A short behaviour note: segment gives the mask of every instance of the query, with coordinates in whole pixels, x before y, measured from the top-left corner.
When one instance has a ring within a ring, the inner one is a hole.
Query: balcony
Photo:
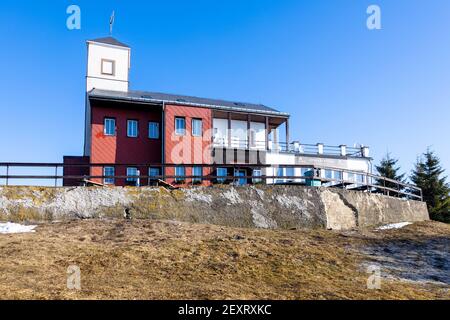
[[[282,153],[298,155],[335,156],[341,157],[362,158],[369,158],[369,148],[364,146],[358,147],[347,147],[346,145],[332,146],[321,144],[302,144],[298,142],[292,142],[292,143],[268,141],[267,146],[265,141],[249,141],[246,139],[240,139],[232,136],[230,145],[227,138],[216,138],[215,136],[213,146],[215,148],[226,148],[246,150],[266,150],[273,153]]]

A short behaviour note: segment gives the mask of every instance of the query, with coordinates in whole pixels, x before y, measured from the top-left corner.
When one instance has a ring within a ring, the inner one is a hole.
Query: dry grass
[[[40,225],[35,234],[10,235],[0,235],[0,293],[2,299],[437,299],[448,299],[448,287],[390,280],[383,280],[381,290],[368,290],[366,284],[368,275],[361,266],[364,257],[357,248],[373,242],[400,239],[415,241],[429,237],[449,236],[450,230],[448,225],[430,222],[417,224],[404,229],[379,233],[369,231],[341,233],[320,230],[278,231],[227,228],[218,226],[192,224],[164,221],[89,220]],[[81,269],[82,291],[71,291],[66,288],[66,273],[68,265],[78,265]]]

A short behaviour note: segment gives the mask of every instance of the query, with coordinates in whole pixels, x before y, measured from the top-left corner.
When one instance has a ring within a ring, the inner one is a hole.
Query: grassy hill
[[[441,250],[450,244],[450,226],[434,222],[417,223],[398,230],[337,232],[321,230],[302,230],[280,231],[229,228],[211,225],[203,225],[166,221],[136,220],[87,220],[39,225],[35,233],[8,235],[0,235],[0,297],[4,299],[437,299],[448,299],[450,286],[445,275],[449,273],[449,253]],[[368,290],[366,265],[374,263],[382,267],[383,278],[380,290]],[[81,291],[67,290],[67,267],[75,264],[81,268]],[[425,268],[421,271],[414,263],[418,256],[424,258]],[[395,265],[394,257],[403,263],[407,257],[411,258],[411,265]],[[417,278],[406,271],[411,269]]]

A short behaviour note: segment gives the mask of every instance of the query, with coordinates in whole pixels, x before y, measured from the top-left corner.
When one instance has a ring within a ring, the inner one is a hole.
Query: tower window
[[[103,75],[107,75],[114,76],[115,74],[115,61],[113,60],[102,59],[101,64],[101,72]]]

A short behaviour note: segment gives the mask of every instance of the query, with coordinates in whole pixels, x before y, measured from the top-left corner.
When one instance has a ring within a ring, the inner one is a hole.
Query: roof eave
[[[142,103],[155,104],[171,104],[183,106],[191,106],[222,110],[242,112],[248,113],[270,115],[287,118],[290,118],[290,114],[276,111],[258,110],[246,108],[236,107],[232,107],[217,105],[187,102],[183,102],[171,100],[156,99],[137,97],[125,97],[111,96],[93,93],[93,89],[89,94],[89,98],[100,98],[101,100],[116,101],[126,101]]]

